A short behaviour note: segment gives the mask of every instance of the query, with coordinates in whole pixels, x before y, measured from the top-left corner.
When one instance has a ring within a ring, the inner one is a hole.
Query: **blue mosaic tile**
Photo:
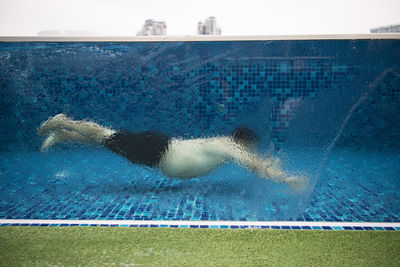
[[[384,227],[385,230],[391,230],[389,231],[397,230],[395,228],[391,227]]]
[[[338,90],[364,73],[355,63],[358,58],[349,47],[349,41],[355,45],[369,43],[364,47],[374,47],[376,53],[358,52],[383,66],[392,66],[394,62],[388,62],[380,55],[392,55],[394,47],[399,47],[397,40],[377,41],[354,41],[342,40],[332,45],[327,42],[313,42],[313,54],[328,55],[317,58],[304,56],[304,41],[274,42],[272,49],[265,50],[266,42],[200,44],[208,47],[203,51],[194,43],[184,44],[194,57],[176,49],[167,57],[158,57],[153,64],[142,64],[142,57],[133,56],[129,51],[137,51],[139,43],[112,44],[108,43],[0,44],[0,121],[6,121],[11,130],[0,133],[0,161],[4,163],[9,180],[0,193],[1,208],[0,218],[17,219],[80,219],[151,220],[163,219],[178,220],[228,220],[243,221],[284,220],[289,219],[283,205],[266,214],[242,214],[214,204],[208,197],[212,191],[200,191],[190,184],[188,194],[178,192],[169,207],[161,211],[156,208],[160,201],[157,196],[176,189],[176,184],[143,169],[132,171],[133,167],[124,163],[105,153],[94,150],[90,153],[77,149],[72,157],[65,155],[69,148],[61,148],[47,157],[39,153],[30,154],[39,148],[41,140],[33,130],[50,115],[63,112],[80,119],[88,118],[112,127],[146,130],[148,125],[164,127],[162,130],[184,137],[211,135],[226,133],[240,123],[251,121],[255,119],[245,115],[267,97],[271,100],[271,110],[267,111],[272,140],[277,151],[284,144],[291,119],[291,113],[298,101],[317,99],[324,90]],[[327,165],[331,172],[322,173],[304,213],[300,215],[302,221],[377,221],[400,222],[400,196],[389,176],[371,177],[378,172],[374,168],[396,171],[398,160],[395,156],[390,160],[394,164],[386,167],[387,160],[376,161],[377,156],[350,159],[331,153]],[[390,130],[385,135],[385,121],[378,115],[397,108],[400,97],[400,78],[390,73],[381,79],[376,89],[354,113],[339,143],[362,149],[366,142],[376,144],[376,150],[384,149],[387,143],[375,139],[390,137]],[[154,120],[152,111],[157,101],[166,113]],[[125,198],[134,195],[124,189],[134,187],[144,192],[126,203]],[[255,211],[273,206],[268,198],[259,195],[254,198],[265,206]],[[364,173],[354,173],[351,166],[365,161]],[[71,183],[60,178],[61,167],[70,172]],[[141,51],[157,51],[153,44],[142,44]],[[156,96],[168,96],[168,104],[157,100]],[[80,177],[85,178],[77,182],[86,188],[77,189],[73,183]],[[252,193],[253,186],[244,186],[243,191]],[[379,121],[383,125],[370,127],[371,121]],[[134,112],[140,114],[137,119],[127,115]],[[336,53],[342,55],[339,60],[330,56]],[[168,44],[156,44],[169,51]],[[241,52],[229,54],[237,46]],[[230,60],[219,56],[227,52]],[[267,54],[268,60],[256,59]],[[205,56],[206,64],[197,63]],[[220,198],[222,203],[234,198]],[[385,199],[392,199],[394,203],[385,203]],[[204,192],[203,199],[194,199]],[[395,137],[391,144],[398,147]],[[29,152],[17,153],[16,148]],[[108,65],[111,59],[115,62],[112,67]],[[113,187],[108,181],[121,185]],[[230,202],[233,207],[242,203]],[[357,177],[364,182],[361,187]],[[159,125],[158,120],[163,120],[163,126]],[[283,52],[282,47],[291,47]],[[98,185],[104,183],[108,189]],[[280,57],[288,52],[287,58]],[[251,202],[241,206],[251,206]],[[27,58],[30,64],[26,67]]]
[[[364,230],[375,230],[373,229],[375,228],[366,226],[362,228],[364,228]]]

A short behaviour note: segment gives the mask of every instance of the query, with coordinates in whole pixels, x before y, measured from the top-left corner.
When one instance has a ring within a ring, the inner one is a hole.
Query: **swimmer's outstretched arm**
[[[287,172],[282,169],[282,165],[279,159],[267,158],[263,158],[258,155],[239,146],[236,146],[226,152],[232,159],[241,165],[250,170],[258,176],[265,179],[273,181],[279,183],[283,183],[287,184],[293,188],[297,191],[304,191],[306,188],[308,183],[306,177],[304,176],[289,175]]]

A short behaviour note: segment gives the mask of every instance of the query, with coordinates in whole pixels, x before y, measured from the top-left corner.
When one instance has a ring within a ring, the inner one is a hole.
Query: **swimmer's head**
[[[259,140],[255,132],[252,130],[244,126],[240,126],[235,129],[232,135],[233,139],[236,143],[244,146],[247,148],[252,149],[257,148]]]

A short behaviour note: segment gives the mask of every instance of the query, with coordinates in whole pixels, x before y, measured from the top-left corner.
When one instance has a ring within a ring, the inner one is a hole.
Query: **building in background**
[[[147,19],[149,20],[146,20],[144,26],[143,26],[141,31],[137,33],[137,36],[148,36],[161,35],[165,35],[167,34],[166,29],[167,27],[165,22],[157,21],[151,19]]]
[[[210,17],[206,19],[205,22],[199,22],[198,25],[198,34],[201,35],[221,35],[221,29],[218,27],[217,26],[216,18],[214,17]]]
[[[376,28],[371,29],[370,32],[373,33],[399,33],[400,31],[400,24],[395,24],[397,25],[392,25]]]

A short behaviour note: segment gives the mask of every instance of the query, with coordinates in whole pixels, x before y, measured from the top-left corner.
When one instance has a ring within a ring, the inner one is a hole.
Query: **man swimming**
[[[57,144],[70,141],[91,144],[99,144],[124,157],[135,164],[140,164],[161,169],[162,173],[171,178],[192,178],[207,174],[219,167],[223,164],[232,161],[250,170],[260,177],[279,183],[286,183],[297,191],[303,191],[307,185],[307,179],[303,176],[290,176],[282,168],[278,159],[263,158],[254,153],[258,140],[256,134],[246,127],[237,127],[231,136],[190,139],[185,140],[176,138],[171,138],[161,133],[154,131],[135,133],[124,130],[117,131],[89,121],[79,120],[74,120],[63,114],[59,114],[42,123],[38,131],[40,136],[47,136],[42,145],[42,152]]]

